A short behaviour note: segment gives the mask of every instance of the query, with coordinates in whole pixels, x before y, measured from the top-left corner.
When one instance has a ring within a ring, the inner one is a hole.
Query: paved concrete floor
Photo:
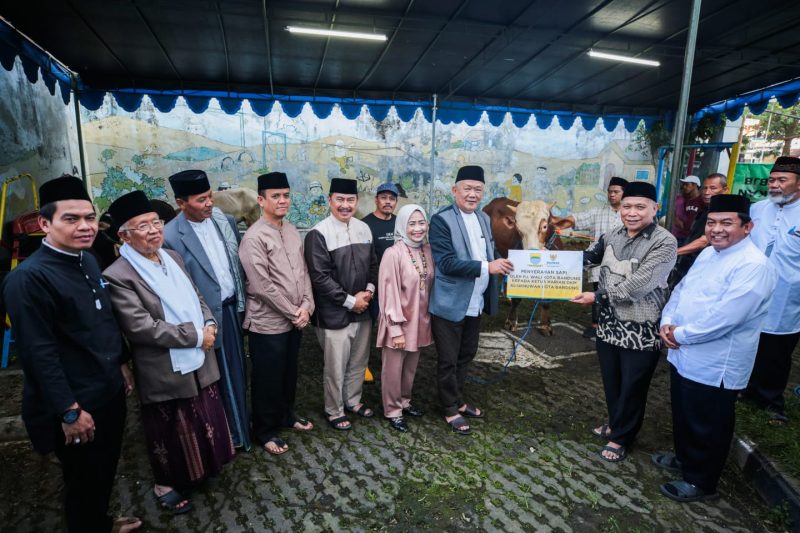
[[[291,451],[276,458],[259,449],[240,454],[221,474],[194,493],[195,511],[175,518],[158,510],[151,496],[151,481],[135,401],[130,402],[126,439],[112,505],[115,512],[142,517],[146,531],[340,531],[344,530],[433,531],[761,531],[766,510],[730,464],[720,486],[722,500],[711,504],[678,505],[660,496],[657,485],[671,478],[649,465],[649,453],[671,448],[667,363],[660,362],[651,390],[646,421],[628,460],[609,465],[597,456],[603,442],[593,439],[588,430],[604,420],[605,412],[594,347],[575,332],[581,321],[565,303],[553,339],[530,334],[531,346],[520,348],[518,364],[511,365],[505,378],[493,384],[468,384],[467,399],[486,409],[487,418],[475,422],[473,436],[456,436],[444,423],[436,408],[435,351],[424,350],[415,383],[415,402],[427,412],[423,418],[410,420],[411,432],[403,435],[391,430],[381,417],[354,420],[354,430],[344,433],[329,429],[322,416],[322,357],[313,335],[306,333],[300,363],[298,414],[309,416],[317,426],[311,433],[286,433]],[[26,442],[0,445],[3,464],[0,479],[0,531],[57,531],[60,526],[60,471],[54,458],[41,458],[30,452]],[[492,330],[483,335],[473,376],[492,381],[514,342],[504,334]],[[380,407],[380,384],[366,384],[364,399],[373,408]],[[380,371],[380,355],[373,349],[371,369]]]

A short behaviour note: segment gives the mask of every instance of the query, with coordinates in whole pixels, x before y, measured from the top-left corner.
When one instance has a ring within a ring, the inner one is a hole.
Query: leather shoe
[[[418,417],[423,416],[424,412],[420,409],[410,404],[410,405],[402,410],[403,414],[407,416],[416,417]]]
[[[402,416],[390,418],[388,420],[391,427],[396,430],[404,433],[410,431],[405,421]]]

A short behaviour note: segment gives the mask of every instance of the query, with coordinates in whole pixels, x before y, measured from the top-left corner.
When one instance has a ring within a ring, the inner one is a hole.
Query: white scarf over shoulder
[[[161,264],[150,261],[125,242],[120,249],[120,255],[126,259],[149,287],[160,298],[166,323],[178,325],[191,321],[198,333],[198,346],[202,343],[204,320],[199,299],[189,278],[173,259],[161,249],[157,251]],[[182,374],[186,374],[198,369],[204,364],[205,354],[199,347],[177,347],[169,349],[173,370]]]

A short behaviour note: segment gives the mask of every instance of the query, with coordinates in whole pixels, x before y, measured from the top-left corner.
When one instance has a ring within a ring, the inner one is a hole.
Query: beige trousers
[[[381,380],[382,398],[385,417],[390,418],[402,416],[402,410],[410,405],[414,379],[419,358],[420,351],[411,352],[387,347],[382,347],[382,363]]]
[[[363,384],[369,356],[369,341],[371,329],[371,320],[353,322],[341,329],[330,329],[316,328],[317,337],[324,352],[324,374],[323,372],[325,412],[331,417],[343,416],[345,406],[352,407],[360,403]]]

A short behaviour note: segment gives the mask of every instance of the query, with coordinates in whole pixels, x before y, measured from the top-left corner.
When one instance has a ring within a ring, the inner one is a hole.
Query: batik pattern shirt
[[[658,335],[660,314],[668,298],[667,278],[676,261],[677,242],[674,236],[667,230],[653,223],[633,237],[628,236],[627,230],[623,227],[605,234],[594,251],[585,253],[586,261],[600,265],[599,287],[595,294],[596,299],[600,306],[597,334],[599,339],[613,345],[632,350],[657,350],[661,348],[661,341]]]

